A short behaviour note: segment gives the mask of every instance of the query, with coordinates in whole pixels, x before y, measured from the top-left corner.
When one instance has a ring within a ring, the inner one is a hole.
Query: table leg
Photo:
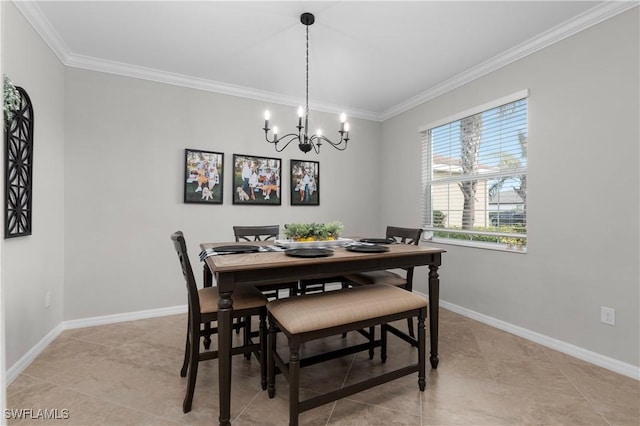
[[[213,277],[208,265],[204,262],[203,271],[203,287],[212,287],[213,283]],[[207,321],[204,325],[205,336],[203,344],[206,350],[210,349],[211,343],[211,324]]]
[[[230,404],[231,382],[231,367],[232,361],[231,357],[232,337],[232,305],[231,292],[220,293],[218,317],[218,344],[219,356],[218,360],[219,368],[219,426],[230,426]]]
[[[438,336],[439,314],[439,285],[438,265],[429,265],[429,286],[428,290],[429,296],[429,310],[430,342],[430,362],[433,369],[437,368],[439,362],[438,353]]]

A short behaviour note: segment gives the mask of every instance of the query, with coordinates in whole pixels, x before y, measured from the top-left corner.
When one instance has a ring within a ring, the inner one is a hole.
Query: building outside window
[[[525,252],[527,235],[527,153],[528,133],[527,110],[527,90],[464,112],[432,124],[421,129],[422,147],[422,184],[423,194],[422,213],[425,235],[435,241],[489,248],[504,249]]]

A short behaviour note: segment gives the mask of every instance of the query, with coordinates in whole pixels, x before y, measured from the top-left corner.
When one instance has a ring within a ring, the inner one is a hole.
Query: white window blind
[[[527,98],[523,97],[426,129],[422,133],[422,154],[423,212],[424,228],[436,239],[455,240],[464,245],[464,241],[520,250],[526,249],[527,169]]]

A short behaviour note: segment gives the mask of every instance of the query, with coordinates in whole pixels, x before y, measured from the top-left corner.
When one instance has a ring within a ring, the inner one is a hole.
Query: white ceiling
[[[312,12],[317,20],[310,28],[310,103],[312,109],[334,112],[344,110],[350,115],[377,120],[383,120],[430,98],[630,8],[638,2],[553,1],[412,1],[344,1],[338,2],[292,1],[279,2],[219,1],[45,1],[15,3],[66,65],[127,75],[291,105],[303,104],[305,91],[305,28],[298,19],[302,12]]]

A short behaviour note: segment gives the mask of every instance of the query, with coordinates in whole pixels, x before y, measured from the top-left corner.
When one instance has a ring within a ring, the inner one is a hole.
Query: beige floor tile
[[[105,346],[99,344],[77,340],[72,338],[58,338],[53,342],[25,369],[24,373],[38,378],[45,379],[65,371],[71,370],[92,361],[96,355],[105,349]]]
[[[336,406],[331,415],[328,425],[370,426],[378,425],[382,426],[393,425],[421,425],[421,419],[419,415],[416,415],[399,410],[390,409],[377,405],[369,405],[349,400],[341,400],[336,402]]]
[[[441,425],[491,425],[514,424],[515,414],[512,408],[522,402],[519,398],[504,391],[495,381],[475,375],[459,374],[453,374],[453,370],[442,370],[430,370],[428,376],[428,389],[423,393],[422,412],[423,424],[428,425],[436,424]]]
[[[402,412],[413,417],[420,417],[421,413],[421,402],[423,392],[419,390],[417,373],[415,373],[355,394],[345,398],[348,400],[364,404]],[[369,378],[375,377],[375,372],[383,372],[383,370],[373,369],[369,369],[365,372],[354,368],[349,375],[349,379],[344,385],[350,385]]]
[[[8,398],[8,409],[33,409],[29,416],[20,420],[10,419],[8,423],[12,425],[29,425],[52,424],[77,425],[174,425],[179,424],[164,418],[109,402],[103,399],[90,396],[56,385],[35,379],[30,382],[30,388],[13,394]],[[54,418],[43,418],[46,412],[54,414]],[[48,410],[43,413],[38,414],[38,410]]]
[[[577,390],[553,392],[547,388],[521,387],[508,386],[502,386],[503,390],[511,395],[520,399],[519,403],[512,407],[518,424],[534,424],[557,425],[565,424],[580,425],[604,425],[609,424]]]
[[[65,331],[65,337],[71,337],[83,341],[97,343],[103,345],[114,346],[118,346],[126,342],[134,340],[147,333],[149,331],[135,325],[136,321],[131,322],[123,322],[119,323],[87,328],[88,329],[77,329]]]
[[[604,425],[637,426],[640,422],[640,383],[448,311],[442,310],[440,315],[439,368],[433,371],[427,361],[427,388],[423,393],[418,390],[416,373],[300,414],[300,424],[307,425],[573,425]],[[62,424],[69,425],[209,425],[218,423],[218,360],[200,363],[192,411],[184,415],[182,408],[187,379],[178,376],[183,358],[186,333],[186,315],[182,314],[67,331],[63,332],[7,389],[8,408],[17,409],[68,409],[70,418],[66,420],[9,420],[10,425]],[[344,386],[416,361],[418,351],[390,334],[387,363],[381,364],[379,347],[373,360],[364,352],[311,366],[301,370],[301,394],[305,398]],[[232,398],[231,417],[234,425],[282,425],[288,423],[288,383],[278,374],[276,398],[272,399],[260,388],[260,366],[255,358],[250,361],[235,355],[232,361]],[[307,356],[363,342],[364,338],[356,333],[349,333],[346,338],[336,336],[305,344],[300,352]],[[287,359],[286,338],[280,337],[277,345]],[[393,325],[406,332],[406,321],[396,321]],[[234,343],[240,343],[241,337],[234,334]],[[212,348],[218,346],[214,335]]]
[[[273,426],[287,425],[289,423],[288,386],[284,380],[278,380],[277,384],[275,397],[269,400],[267,391],[258,393],[252,401],[248,404],[246,408],[233,422],[234,425],[250,425]],[[299,417],[299,424],[312,426],[315,425],[325,425],[332,411],[334,404],[332,403],[301,413]],[[312,397],[317,394],[301,388],[300,395],[301,401]]]
[[[612,372],[605,369],[549,349],[545,349],[551,359],[566,376],[576,389],[610,424],[630,425],[640,424],[640,382]]]

